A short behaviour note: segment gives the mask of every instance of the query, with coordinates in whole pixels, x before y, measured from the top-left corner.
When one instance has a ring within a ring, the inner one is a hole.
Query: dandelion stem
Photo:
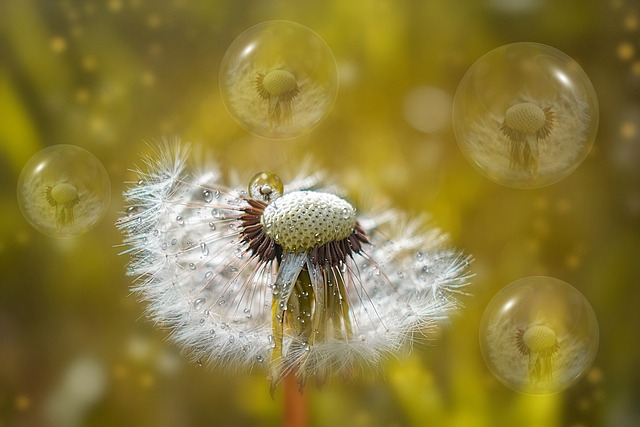
[[[296,376],[294,372],[290,372],[284,379],[284,414],[283,427],[306,427],[309,425],[308,402],[307,394],[303,393],[298,384]]]

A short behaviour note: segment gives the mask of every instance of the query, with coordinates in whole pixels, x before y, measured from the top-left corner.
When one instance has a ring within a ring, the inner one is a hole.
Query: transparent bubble
[[[236,38],[223,57],[220,73],[220,86],[223,100],[229,112],[238,123],[248,131],[259,136],[277,139],[291,138],[307,133],[317,126],[331,109],[337,96],[338,84],[338,73],[335,58],[326,43],[310,29],[297,23],[285,21],[268,21],[249,28]]]
[[[105,215],[110,199],[110,181],[104,166],[93,154],[82,148],[70,145],[56,145],[44,149],[35,154],[24,166],[18,179],[17,192],[18,202],[24,216],[38,231],[53,237],[74,237],[83,234],[96,225]]]
[[[480,327],[480,346],[485,361],[490,370],[503,384],[516,391],[528,394],[548,394],[562,391],[574,385],[592,365],[598,349],[599,331],[596,316],[590,304],[578,290],[563,281],[549,277],[536,276],[517,280],[503,289],[491,300],[484,313]]]
[[[596,137],[599,119],[597,97],[588,76],[574,60],[559,50],[542,44],[523,42],[503,46],[489,52],[474,63],[461,80],[455,96],[453,108],[453,125],[458,144],[468,160],[481,174],[497,183],[514,188],[537,188],[552,184],[567,176],[577,168],[587,155]]]

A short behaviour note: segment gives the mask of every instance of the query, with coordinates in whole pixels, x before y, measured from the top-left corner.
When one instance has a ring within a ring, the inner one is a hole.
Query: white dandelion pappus
[[[136,277],[133,288],[147,304],[151,319],[171,329],[174,341],[193,352],[195,358],[215,365],[249,370],[263,365],[269,372],[273,388],[287,373],[295,374],[302,387],[310,376],[321,382],[336,372],[350,377],[359,368],[374,367],[425,337],[438,321],[444,320],[460,305],[454,297],[467,284],[469,258],[454,250],[442,248],[445,239],[435,230],[424,233],[420,221],[409,221],[393,210],[371,218],[361,217],[349,202],[319,185],[315,177],[299,177],[285,187],[274,173],[260,173],[251,180],[248,191],[223,187],[218,169],[210,164],[204,171],[192,174],[187,171],[188,149],[178,144],[166,145],[157,150],[156,157],[145,157],[146,168],[138,170],[139,181],[123,194],[128,208],[118,224],[131,257],[128,274]]]

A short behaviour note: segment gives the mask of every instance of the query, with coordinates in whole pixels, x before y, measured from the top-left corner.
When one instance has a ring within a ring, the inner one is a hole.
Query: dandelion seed
[[[229,368],[266,368],[274,388],[287,374],[294,374],[302,387],[313,376],[319,384],[336,373],[350,378],[358,368],[375,367],[422,338],[460,306],[454,295],[462,293],[467,280],[468,258],[456,251],[444,248],[438,231],[424,232],[419,221],[409,221],[396,211],[373,217],[359,216],[351,203],[319,185],[316,179],[301,177],[284,186],[278,176],[270,172],[258,173],[248,184],[248,192],[240,185],[221,184],[215,166],[208,167],[209,172],[192,174],[187,169],[187,149],[176,144],[162,146],[154,157],[145,158],[146,168],[138,170],[142,184],[134,184],[124,195],[128,205],[139,207],[134,213],[123,216],[118,222],[131,258],[129,274],[137,277],[134,288],[147,303],[151,319],[172,329],[174,341],[194,352],[194,359]],[[202,199],[203,189],[223,196],[211,202]],[[421,273],[426,264],[434,274]],[[184,225],[176,224],[176,216],[184,218]],[[206,322],[200,322],[204,311],[209,312]],[[147,239],[147,245],[140,245],[142,237]],[[205,255],[202,249],[204,243],[209,250]]]

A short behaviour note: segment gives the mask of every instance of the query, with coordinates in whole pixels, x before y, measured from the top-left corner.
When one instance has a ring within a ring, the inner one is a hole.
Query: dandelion
[[[553,113],[549,107],[543,109],[532,103],[528,102],[514,104],[506,111],[504,120],[500,129],[510,142],[510,167],[528,171],[533,175],[537,175],[538,168],[539,154],[538,142],[544,140],[550,136],[552,130],[553,120]]]
[[[529,94],[523,93],[514,99],[503,115],[489,113],[469,123],[465,149],[478,165],[502,181],[513,183],[534,181],[542,183],[555,182],[556,177],[574,169],[581,160],[588,148],[587,138],[591,120],[587,103],[579,95],[561,94],[556,97],[537,99]]]
[[[233,369],[266,369],[273,388],[286,377],[295,376],[301,388],[312,377],[320,384],[335,373],[351,378],[358,370],[377,366],[425,337],[460,306],[455,294],[464,294],[469,258],[454,250],[443,248],[445,240],[438,231],[423,232],[420,221],[409,221],[393,210],[373,217],[358,215],[354,206],[336,192],[323,187],[318,176],[296,178],[286,186],[274,172],[259,173],[245,186],[223,186],[220,171],[211,164],[192,174],[187,168],[188,148],[177,144],[162,146],[154,156],[144,157],[145,167],[138,170],[139,181],[124,193],[127,209],[118,223],[131,258],[128,274],[137,277],[133,287],[147,303],[153,321],[171,328],[173,340],[192,351],[195,360]]]
[[[55,209],[55,213],[56,223],[58,227],[73,225],[74,221],[74,209],[80,200],[76,187],[70,183],[62,182],[52,186],[50,185],[46,187],[45,193],[48,204]]]
[[[520,353],[525,356],[529,356],[528,375],[531,382],[543,381],[552,378],[553,374],[553,357],[559,348],[556,333],[552,328],[544,325],[534,325],[526,329],[518,329],[516,336],[516,344]]]
[[[293,100],[298,94],[301,91],[296,82],[296,78],[291,72],[284,70],[273,70],[266,74],[258,73],[256,80],[256,89],[260,98],[269,102],[268,111],[269,122],[273,125],[283,122],[292,123],[292,104]]]

